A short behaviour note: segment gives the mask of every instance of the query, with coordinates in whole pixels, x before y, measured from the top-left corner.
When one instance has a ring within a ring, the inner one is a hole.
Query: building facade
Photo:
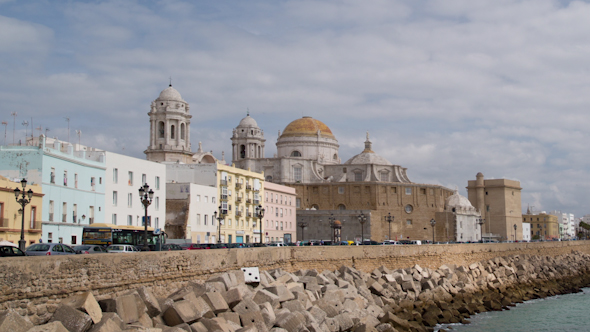
[[[22,191],[20,180],[16,178],[11,180],[0,175],[0,241],[6,241],[17,244],[20,239],[22,226],[22,218],[21,205],[17,203],[14,192],[15,187]],[[38,243],[41,238],[42,227],[41,220],[43,205],[43,195],[41,186],[38,184],[27,183],[26,192],[30,189],[34,192],[29,204],[25,206],[24,239],[27,245]]]
[[[559,227],[559,218],[556,216],[542,212],[537,214],[526,214],[522,216],[522,221],[530,224],[530,228],[531,240],[552,240],[560,238]]]
[[[435,222],[435,242],[477,242],[481,241],[483,233],[482,231],[481,216],[480,212],[471,204],[467,198],[455,191],[453,195],[447,198],[444,212],[436,213]]]
[[[105,184],[105,222],[117,225],[144,226],[145,210],[139,196],[139,188],[145,184],[149,185],[150,189],[154,191],[152,203],[148,208],[148,227],[163,228],[165,223],[166,213],[166,165],[106,151],[105,156],[106,163]]]
[[[290,243],[295,241],[296,229],[296,192],[294,188],[268,182],[264,182],[264,201],[265,215],[263,225],[265,232],[265,242],[270,243],[274,242],[285,243]]]
[[[57,242],[74,245],[81,243],[83,226],[97,222],[103,222],[105,217],[105,175],[106,166],[104,152],[75,151],[72,144],[52,139],[47,139],[42,135],[31,141],[33,145],[21,146],[0,146],[0,175],[10,178],[26,178],[30,184],[40,184],[43,192],[43,207],[41,215],[42,229],[42,241],[47,242]]]
[[[521,191],[520,182],[506,179],[493,179],[485,180],[483,173],[478,173],[475,180],[468,181],[467,191],[469,200],[476,209],[481,212],[481,216],[485,219],[484,230],[484,239],[507,240],[522,241],[522,218]]]

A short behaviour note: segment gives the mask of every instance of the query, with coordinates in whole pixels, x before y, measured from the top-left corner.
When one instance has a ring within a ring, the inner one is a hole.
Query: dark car
[[[380,245],[380,243],[376,241],[370,240],[366,240],[361,244],[366,245]]]
[[[33,256],[54,255],[65,255],[76,254],[73,248],[67,245],[59,243],[38,243],[30,246],[26,248],[25,253],[28,256]]]
[[[0,246],[0,257],[10,257],[21,256],[25,256],[25,253],[18,248],[13,246]]]
[[[229,248],[229,244],[225,243],[220,243],[216,244],[209,244],[210,248],[213,249],[220,249]]]
[[[171,251],[180,250],[184,250],[181,246],[177,244],[172,244],[172,243],[170,244],[165,244],[161,246],[161,250],[164,251]]]
[[[254,243],[253,242],[252,247],[268,247],[266,244],[262,243]]]
[[[201,244],[193,243],[184,243],[179,246],[184,250],[195,250],[206,249],[210,249],[208,248],[204,248]]]
[[[73,248],[77,255],[78,254],[92,254],[107,253],[106,248],[103,247],[99,245],[80,245],[73,247]]]

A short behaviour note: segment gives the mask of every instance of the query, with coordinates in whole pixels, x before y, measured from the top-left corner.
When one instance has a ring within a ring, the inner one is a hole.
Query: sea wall
[[[340,246],[228,249],[165,252],[154,252],[131,254],[111,254],[6,258],[0,260],[0,310],[11,308],[26,309],[31,316],[39,306],[58,303],[61,299],[81,291],[90,291],[98,298],[108,297],[112,294],[144,286],[150,287],[156,295],[164,295],[182,286],[191,280],[204,280],[218,273],[246,267],[259,267],[262,271],[278,268],[291,272],[303,269],[336,270],[342,266],[349,266],[363,272],[370,272],[382,265],[390,269],[407,268],[417,264],[423,267],[435,269],[444,264],[466,266],[476,262],[517,254],[525,255],[553,256],[575,252],[590,254],[590,241],[571,241],[565,242],[433,245],[411,246]]]

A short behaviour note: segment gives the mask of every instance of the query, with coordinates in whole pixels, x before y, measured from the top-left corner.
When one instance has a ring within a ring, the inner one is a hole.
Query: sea
[[[471,316],[469,324],[447,324],[436,327],[435,332],[442,328],[448,331],[467,332],[485,332],[534,331],[590,331],[590,288],[584,288],[580,293],[561,295],[540,299],[531,300],[516,305],[508,310],[487,312]]]

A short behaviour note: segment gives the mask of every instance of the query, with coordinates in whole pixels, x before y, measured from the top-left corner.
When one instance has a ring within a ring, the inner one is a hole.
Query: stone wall
[[[516,254],[527,254],[552,256],[579,251],[590,255],[590,241],[572,241],[565,242],[434,245],[410,246],[341,246],[225,249],[167,252],[152,252],[132,254],[111,254],[6,258],[0,260],[0,310],[11,308],[27,309],[30,315],[34,314],[35,308],[57,303],[60,299],[80,291],[91,291],[99,298],[142,286],[152,287],[154,293],[166,294],[190,280],[205,279],[216,273],[246,267],[256,267],[266,270],[280,267],[287,271],[303,269],[334,270],[345,264],[363,271],[370,271],[382,265],[392,269],[411,267],[416,264],[434,269],[443,264],[466,265],[491,258]]]

